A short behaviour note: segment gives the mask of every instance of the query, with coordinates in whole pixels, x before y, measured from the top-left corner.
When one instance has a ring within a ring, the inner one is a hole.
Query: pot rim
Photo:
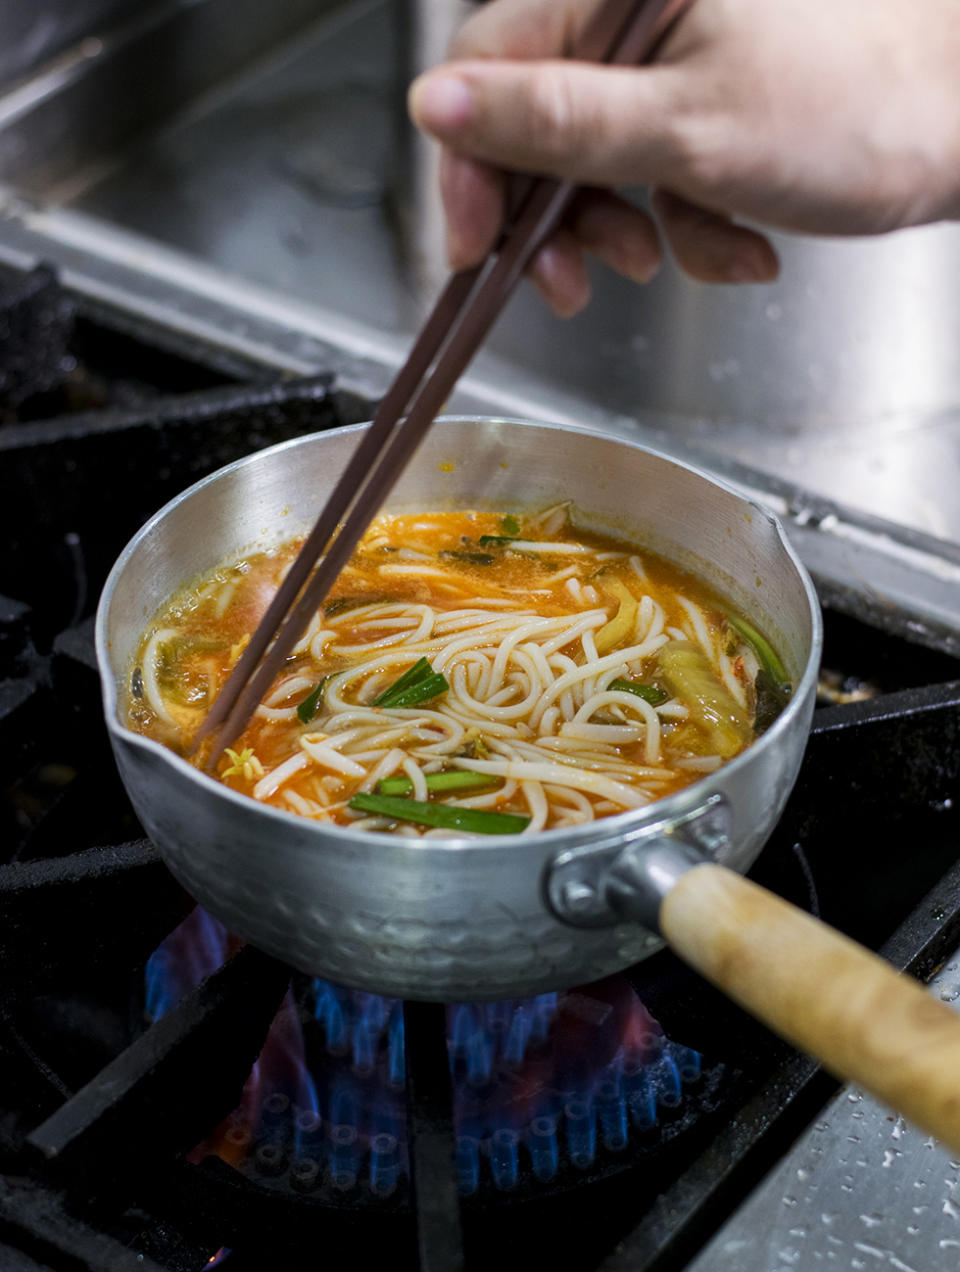
[[[228,801],[249,815],[259,816],[319,841],[329,836],[348,842],[384,846],[384,833],[320,822],[256,801],[216,780],[155,740],[127,728],[119,719],[119,696],[108,636],[108,618],[115,588],[137,548],[170,513],[210,485],[261,459],[327,437],[358,433],[369,427],[369,421],[303,435],[262,449],[234,461],[189,486],[155,512],[128,542],[113,566],[104,585],[96,613],[95,644],[106,724],[115,741],[140,749],[212,795]],[[809,575],[778,517],[769,509],[736,489],[731,483],[667,453],[588,425],[573,425],[512,416],[459,414],[438,416],[435,423],[495,423],[588,435],[645,453],[684,470],[731,495],[773,527],[781,548],[803,586],[811,624],[810,645],[803,671],[784,710],[766,732],[731,761],[671,795],[652,801],[649,805],[601,818],[594,829],[612,837],[648,822],[669,819],[698,805],[712,792],[717,773],[737,774],[767,749],[778,746],[815,687],[819,670],[823,633],[819,601]],[[532,837],[522,834],[390,840],[390,846],[442,852],[481,848],[509,849],[530,845]],[[539,831],[534,838],[544,852],[559,852],[583,842],[584,826]]]

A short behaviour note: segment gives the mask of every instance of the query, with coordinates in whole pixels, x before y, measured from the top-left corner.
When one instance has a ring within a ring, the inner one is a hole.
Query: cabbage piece
[[[602,588],[617,598],[620,603],[616,615],[596,632],[595,645],[598,654],[603,655],[611,651],[619,644],[626,643],[633,634],[636,622],[639,603],[623,582],[616,577],[604,578],[599,581]]]
[[[208,700],[210,674],[216,675],[217,663],[208,657],[197,657],[221,651],[227,647],[227,641],[222,638],[209,636],[199,633],[179,633],[159,646],[156,668],[156,677],[158,685],[169,702],[182,707],[194,707]]]
[[[657,654],[660,678],[665,682],[674,697],[688,708],[691,721],[699,725],[709,740],[709,753],[729,758],[739,753],[753,738],[753,727],[749,714],[736,700],[717,677],[706,655],[698,648],[686,642],[671,642],[661,647]]]

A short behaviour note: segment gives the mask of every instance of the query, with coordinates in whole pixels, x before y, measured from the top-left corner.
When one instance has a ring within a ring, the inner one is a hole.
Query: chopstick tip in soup
[[[687,785],[737,756],[775,717],[791,692],[785,668],[770,642],[697,578],[625,542],[575,528],[565,505],[531,516],[471,511],[382,516],[372,526],[242,735],[217,763],[219,780],[258,801],[314,820],[410,836],[526,833],[575,825],[646,805]],[[128,725],[184,753],[300,546],[293,542],[222,568],[177,596],[156,619],[141,641],[127,699]]]

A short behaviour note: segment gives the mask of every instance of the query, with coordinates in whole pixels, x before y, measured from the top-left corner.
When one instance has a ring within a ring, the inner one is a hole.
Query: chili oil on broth
[[[443,835],[560,828],[646,805],[687,785],[738,755],[777,714],[790,690],[781,663],[768,643],[698,578],[626,542],[574,528],[566,505],[529,517],[475,511],[383,516],[374,522],[247,728],[217,764],[220,781],[258,801],[317,820],[406,835]],[[301,545],[297,540],[228,565],[180,594],[155,620],[141,642],[127,700],[127,725],[184,754]],[[393,706],[390,690],[404,676],[413,690]],[[408,819],[408,811],[433,809],[427,821]]]

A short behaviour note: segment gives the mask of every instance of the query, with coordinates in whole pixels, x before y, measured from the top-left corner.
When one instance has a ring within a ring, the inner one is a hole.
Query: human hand
[[[779,229],[808,233],[863,234],[960,216],[960,7],[956,0],[835,0],[821,5],[795,0],[698,0],[673,29],[655,65],[642,68],[602,67],[562,58],[597,7],[597,0],[494,0],[468,20],[451,49],[451,62],[418,78],[410,92],[413,121],[444,143],[440,184],[448,222],[448,253],[454,269],[475,264],[490,249],[502,221],[505,169],[556,176],[592,187],[579,196],[566,223],[540,253],[531,270],[531,278],[559,314],[573,314],[590,298],[583,252],[594,252],[614,268],[639,282],[649,281],[661,262],[658,232],[648,215],[610,191],[618,185],[649,185],[658,221],[682,269],[706,282],[769,282],[779,270],[776,255],[762,234],[734,222],[739,216]]]

